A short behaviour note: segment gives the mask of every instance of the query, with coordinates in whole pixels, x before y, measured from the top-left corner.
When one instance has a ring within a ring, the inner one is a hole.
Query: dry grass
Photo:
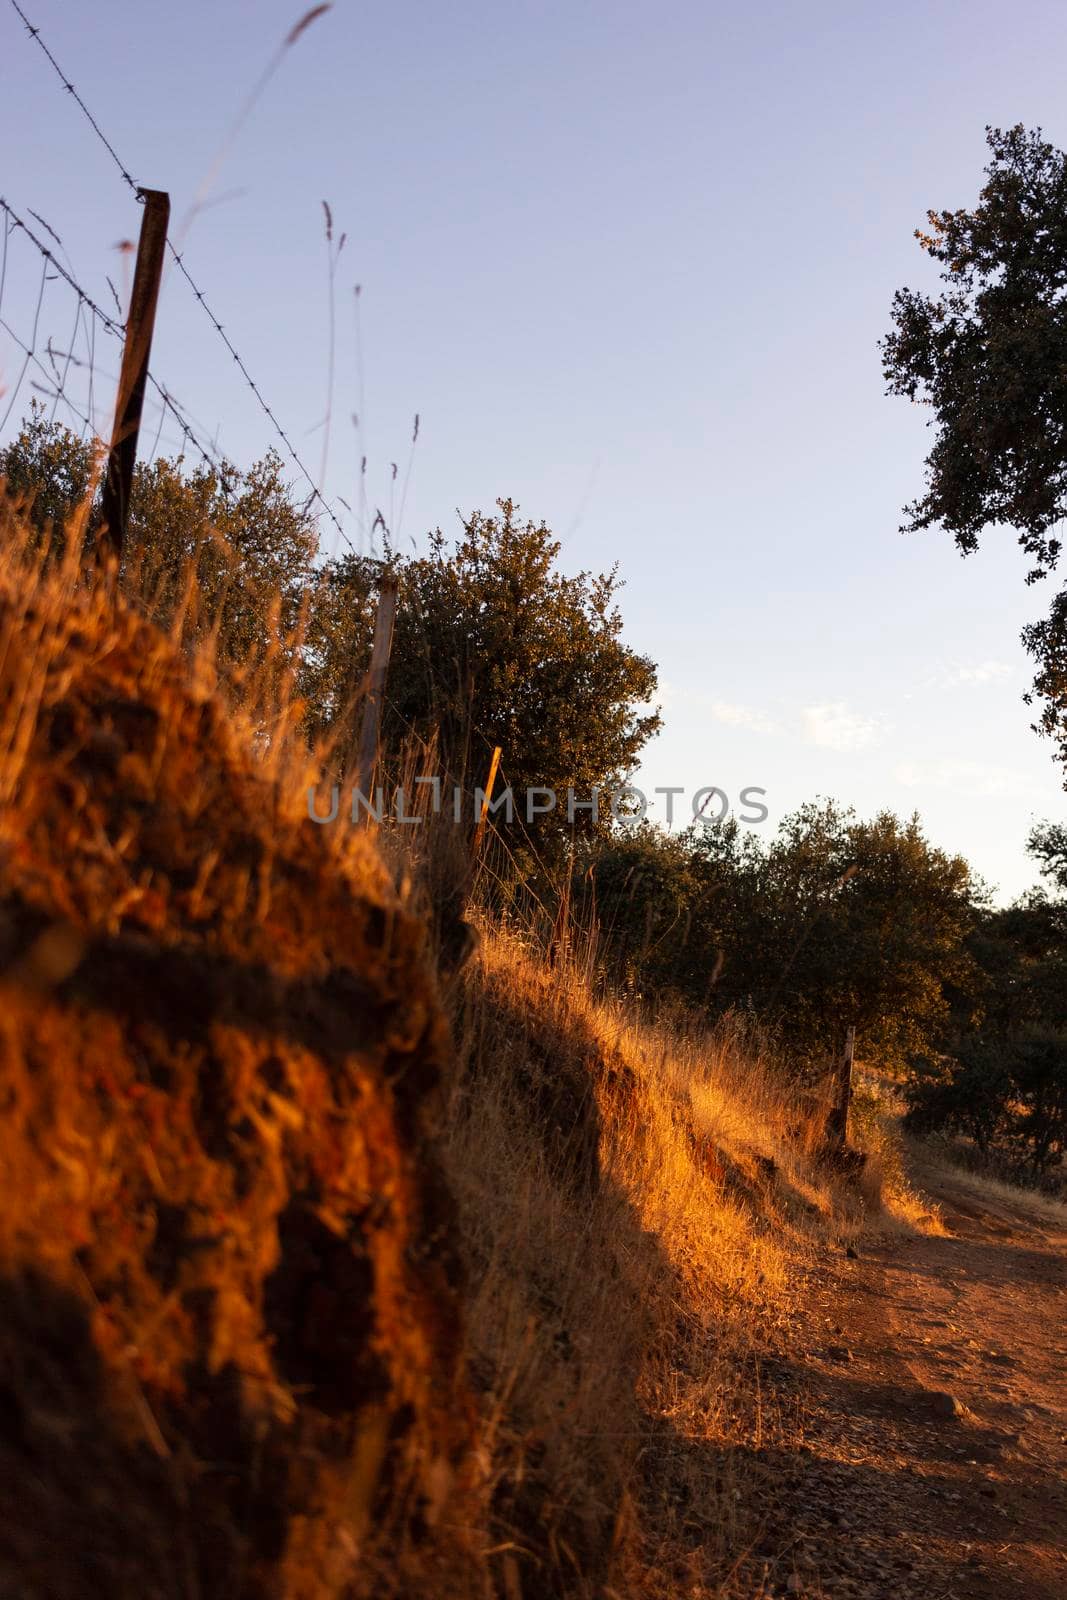
[[[6,1023],[0,1041],[6,1193],[0,1272],[8,1313],[0,1355],[18,1416],[0,1554],[26,1595],[72,1600],[84,1593],[320,1597],[348,1594],[656,1600],[749,1594],[745,1556],[757,1538],[769,1487],[768,1448],[790,1424],[763,1398],[759,1361],[783,1339],[799,1266],[817,1245],[849,1236],[879,1211],[886,1175],[903,1215],[909,1203],[885,1128],[863,1125],[875,1152],[861,1186],[838,1180],[816,1158],[822,1108],[796,1098],[751,1030],[648,1023],[620,1002],[591,995],[578,963],[546,961],[512,934],[488,925],[475,960],[442,986],[454,1042],[448,1049],[401,858],[388,870],[364,832],[308,824],[303,805],[318,764],[301,744],[279,652],[223,697],[208,649],[189,648],[181,615],[167,638],[100,583],[87,586],[75,557],[43,576],[0,499],[0,864]],[[462,1260],[467,1382],[457,1381],[455,1251]],[[46,1549],[68,1553],[33,1588],[24,1569]],[[349,1379],[375,1362],[372,1402]],[[104,1552],[79,1588],[89,1548]]]
[[[906,1107],[898,1084],[882,1073],[858,1067],[852,1107],[851,1128],[853,1139],[869,1153],[864,1182],[875,1187],[886,1224],[900,1231],[939,1235],[945,1232],[939,1207],[922,1194],[909,1175],[910,1162],[906,1160],[907,1142],[901,1133],[901,1121]]]
[[[954,1141],[932,1139],[921,1141],[908,1141],[912,1162],[917,1168],[930,1167],[948,1172],[968,1191],[994,1208],[999,1204],[1017,1212],[1023,1212],[1056,1229],[1067,1232],[1067,1201],[1037,1189],[1032,1185],[1000,1178],[973,1163],[973,1151],[957,1146]]]
[[[462,1378],[453,1217],[429,1137],[448,1043],[419,921],[401,907],[384,865],[366,836],[318,830],[300,816],[309,760],[283,700],[271,719],[254,718],[220,697],[209,657],[185,652],[71,558],[44,573],[4,501],[0,579],[0,1168],[5,1194],[0,1243],[0,1591],[50,1598],[239,1595],[243,1600],[416,1592],[464,1595],[472,1557],[460,1539],[473,1416]]]
[[[460,1205],[462,1247],[469,1260],[468,1332],[471,1368],[488,1426],[484,1444],[497,1584],[509,1595],[717,1596],[748,1593],[740,1570],[759,1530],[769,1470],[763,1457],[787,1424],[762,1402],[759,1359],[780,1346],[800,1264],[816,1244],[852,1234],[879,1200],[835,1181],[813,1159],[818,1117],[795,1102],[753,1039],[735,1028],[650,1027],[616,1001],[594,1001],[576,969],[547,968],[512,936],[488,928],[480,953],[454,998],[459,1049],[446,1135],[446,1166]]]

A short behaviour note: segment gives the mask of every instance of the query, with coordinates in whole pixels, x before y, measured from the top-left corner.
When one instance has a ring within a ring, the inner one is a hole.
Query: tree
[[[962,554],[976,550],[983,530],[994,525],[1011,525],[1033,562],[1028,582],[1047,575],[1056,565],[1062,546],[1055,530],[1067,512],[1067,157],[1036,132],[1017,127],[985,130],[992,157],[976,208],[928,213],[930,232],[916,231],[922,247],[940,265],[945,291],[935,296],[904,288],[895,293],[892,311],[894,330],[881,342],[888,392],[932,407],[936,438],[926,462],[926,494],[906,508],[905,532],[940,525],[952,533]],[[1067,761],[1067,599],[1061,592],[1047,620],[1024,631],[1023,642],[1039,664],[1033,691],[1046,702],[1037,728],[1058,741],[1060,760]]]
[[[965,944],[974,924],[977,887],[964,861],[940,851],[926,840],[916,818],[903,821],[886,812],[867,822],[830,802],[805,806],[781,822],[776,837],[765,845],[733,821],[672,836],[646,829],[599,844],[582,877],[591,880],[602,938],[618,970],[645,995],[680,995],[712,1011],[739,1010],[754,1014],[776,1033],[799,1073],[819,1073],[841,1047],[847,1026],[856,1025],[864,1059],[901,1071],[914,1052],[935,1047],[944,1030],[955,989],[966,985],[971,963]]]
[[[243,473],[224,461],[218,466],[202,463],[188,472],[183,461],[159,458],[150,465],[139,465],[134,480],[124,562],[131,569],[139,563],[138,584],[151,595],[154,615],[165,626],[182,602],[188,574],[195,574],[200,609],[216,628],[222,665],[230,667],[260,658],[274,637],[284,640],[292,635],[313,582],[318,533],[310,511],[292,500],[278,454],[272,450]]]
[[[942,1050],[914,1060],[908,1089],[910,1127],[921,1134],[941,1130],[965,1134],[983,1153],[1002,1152],[1009,1160],[1021,1160],[1035,1173],[1044,1173],[1061,1160],[1067,1145],[1067,828],[1045,823],[1032,831],[1028,848],[1044,872],[1063,892],[1056,896],[1036,889],[1010,908],[980,910],[967,944],[973,963],[968,983],[957,990]]]
[[[1035,730],[1058,742],[1061,760],[1067,770],[1067,587],[1063,587],[1053,599],[1048,616],[1023,628],[1022,639],[1025,647],[1038,663],[1032,693],[1024,697],[1029,705],[1037,696],[1043,703]]]
[[[715,988],[724,967],[726,944],[733,945],[737,930],[749,923],[762,857],[754,836],[731,818],[706,838],[700,826],[675,835],[647,823],[614,830],[610,835],[593,841],[575,859],[572,900],[580,920],[597,928],[602,969],[611,982],[657,1002],[680,997],[692,1004],[720,1010]]]
[[[548,788],[559,797],[545,833],[567,831],[566,792],[569,785],[583,801],[595,787],[623,781],[661,721],[650,703],[656,688],[656,666],[623,642],[618,573],[565,575],[557,566],[562,547],[544,523],[523,522],[511,500],[500,500],[498,516],[471,515],[451,547],[440,529],[431,536],[428,555],[388,556],[401,584],[383,724],[383,747],[395,752],[414,739],[434,747],[437,770],[462,784],[482,784],[493,745],[503,748],[503,770],[521,811],[526,788]],[[381,562],[350,554],[325,566],[310,629],[303,688],[324,732],[337,725],[367,663]],[[588,812],[579,812],[575,827],[588,828]]]
[[[949,1011],[949,990],[963,980],[968,965],[964,942],[973,924],[976,884],[964,859],[943,852],[926,840],[916,815],[904,821],[885,811],[867,822],[830,802],[806,805],[783,821],[766,854],[758,951],[757,1008],[786,1029],[799,1058],[820,1061],[840,1049],[847,1026],[855,1024],[863,1058],[899,1072],[911,1054],[937,1039]]]
[[[0,451],[0,479],[6,480],[8,493],[27,505],[29,518],[40,537],[50,529],[61,531],[88,491],[94,466],[94,448],[60,423],[47,421],[43,405],[35,399],[31,404],[30,415],[23,420],[18,435]]]
[[[291,635],[310,581],[318,537],[312,516],[291,499],[279,455],[271,451],[244,473],[227,462],[188,469],[182,457],[137,464],[121,575],[125,584],[149,601],[155,620],[168,627],[184,600],[189,574],[195,575],[198,608],[206,623],[216,628],[220,663],[227,668],[260,657],[274,634]],[[18,436],[0,454],[0,478],[7,479],[8,491],[29,502],[29,516],[39,536],[58,546],[72,512],[87,493],[92,479],[93,448],[60,423],[46,420],[43,408],[35,403]]]
[[[387,556],[402,584],[382,732],[384,750],[398,754],[414,741],[433,748],[435,771],[469,788],[484,781],[491,748],[502,745],[504,772],[521,809],[527,787],[551,789],[559,799],[545,838],[565,836],[568,786],[584,801],[596,787],[622,782],[661,720],[650,702],[656,690],[656,666],[622,641],[618,573],[567,575],[559,570],[560,544],[543,523],[522,522],[512,501],[500,501],[498,516],[472,515],[451,548],[438,529],[425,556]],[[167,626],[184,600],[188,576],[194,574],[199,611],[216,629],[222,666],[235,668],[260,655],[273,634],[290,635],[305,604],[309,614],[298,674],[310,736],[334,735],[343,755],[351,746],[350,716],[368,660],[383,562],[355,553],[315,566],[316,527],[308,508],[293,501],[277,455],[271,452],[244,473],[226,462],[189,469],[182,457],[137,465],[123,568],[124,582],[149,598],[153,616]],[[91,482],[92,449],[36,406],[15,441],[0,453],[0,471],[12,492],[32,499],[30,515],[41,537],[56,538]],[[576,830],[589,827],[589,812],[578,812]]]
[[[1042,876],[1050,879],[1061,897],[1067,900],[1067,823],[1044,822],[1035,826],[1030,833],[1026,848],[1038,864]]]

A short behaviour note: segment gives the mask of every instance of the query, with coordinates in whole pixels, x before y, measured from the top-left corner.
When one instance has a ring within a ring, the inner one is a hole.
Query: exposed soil
[[[779,1400],[799,1408],[799,1444],[780,1464],[790,1488],[765,1546],[764,1593],[891,1600],[1001,1600],[1061,1600],[1067,1592],[1067,1231],[1022,1192],[1010,1201],[992,1196],[957,1173],[931,1169],[915,1172],[916,1181],[941,1211],[946,1235],[894,1236],[861,1244],[853,1260],[841,1251],[811,1270],[797,1322],[795,1350],[772,1373]]]

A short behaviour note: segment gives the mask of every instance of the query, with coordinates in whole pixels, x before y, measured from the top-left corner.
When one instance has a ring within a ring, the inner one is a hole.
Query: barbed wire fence
[[[7,199],[0,195],[0,330],[17,355],[9,378],[6,360],[0,400],[0,442],[7,436],[10,423],[21,421],[27,401],[36,399],[51,421],[64,420],[83,440],[102,439],[109,435],[125,329],[119,305],[114,315],[103,309],[60,258],[62,239],[38,214],[30,212],[39,226],[35,229]],[[217,466],[221,459],[214,445],[162,380],[149,372],[154,414],[151,420],[151,460],[162,443],[182,455],[189,449],[208,466]]]
[[[17,209],[5,196],[0,199],[0,448],[9,437],[10,424],[21,420],[20,406],[34,399],[47,410],[49,421],[62,420],[84,439],[105,440],[109,436],[125,331],[125,313],[118,291],[108,277],[114,308],[106,310],[75,276],[59,231],[28,205]],[[354,555],[357,547],[257,381],[204,288],[185,260],[185,253],[168,234],[165,247],[168,258],[219,339],[240,380],[269,424],[282,456],[298,479],[304,507],[329,523],[334,533]],[[225,460],[210,432],[152,366],[148,373],[149,405],[143,418],[142,439],[150,462],[162,447],[220,470]],[[31,40],[40,49],[65,93],[69,95],[138,204],[143,204],[142,190],[80,92],[18,0],[8,0]],[[392,533],[379,509],[370,530]],[[365,500],[366,456],[361,463],[361,494]],[[416,417],[412,452],[419,433]]]

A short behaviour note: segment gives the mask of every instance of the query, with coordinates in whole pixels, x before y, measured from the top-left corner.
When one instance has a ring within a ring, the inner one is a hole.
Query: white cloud
[[[745,728],[759,733],[777,735],[783,732],[781,724],[769,713],[759,708],[718,698],[701,689],[694,689],[671,682],[660,684],[657,699],[665,710],[674,711],[690,709],[727,725]]]
[[[958,665],[948,673],[947,682],[949,686],[980,686],[1005,679],[1012,675],[1013,669],[1009,664],[994,660],[988,660],[974,665]]]
[[[907,787],[937,788],[974,796],[1003,796],[1022,797],[1032,793],[1034,784],[1022,774],[1009,769],[984,763],[961,760],[944,760],[924,763],[901,763],[894,770],[894,776],[898,782]]]
[[[715,699],[709,706],[713,718],[728,725],[748,728],[753,731],[768,734],[776,734],[782,731],[774,719],[760,709]]]
[[[803,708],[802,718],[805,735],[810,743],[840,751],[853,751],[868,747],[879,739],[883,730],[882,720],[850,710],[843,701]]]

